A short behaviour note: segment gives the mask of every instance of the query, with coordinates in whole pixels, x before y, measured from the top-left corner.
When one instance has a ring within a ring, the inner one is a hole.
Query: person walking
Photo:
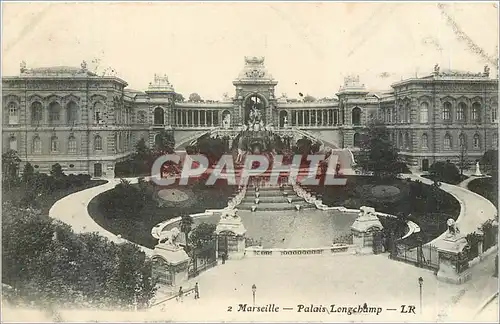
[[[199,295],[199,290],[198,283],[196,283],[194,289],[195,296],[194,297],[195,299],[199,299],[200,298]]]
[[[179,302],[183,302],[183,292],[182,285],[179,289],[178,296],[178,300]]]

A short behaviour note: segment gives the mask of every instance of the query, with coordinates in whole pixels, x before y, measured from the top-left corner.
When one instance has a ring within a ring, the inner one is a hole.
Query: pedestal
[[[439,269],[437,275],[438,280],[450,283],[461,284],[465,282],[471,278],[471,273],[468,267],[468,262],[465,251],[468,246],[467,239],[462,235],[456,234],[454,235],[449,235],[442,240],[437,242],[436,247],[437,245],[439,256]]]
[[[181,286],[188,278],[188,269],[189,257],[183,248],[177,245],[173,245],[164,243],[160,243],[154,248],[152,259],[159,258],[165,262],[166,268],[156,269],[155,273],[156,272],[161,276],[166,276],[167,278],[171,278],[171,286]],[[158,273],[161,271],[166,271],[166,274]]]
[[[359,217],[355,221],[351,227],[351,231],[353,235],[353,243],[355,246],[355,254],[374,254],[374,242],[373,238],[376,233],[381,231],[383,227],[378,218],[374,213],[376,211],[372,208],[366,207],[361,207],[361,212]]]
[[[246,245],[245,244],[245,236],[246,230],[244,227],[240,217],[229,217],[225,218],[221,218],[216,228],[216,232],[219,238],[219,250],[223,249],[227,251],[227,259],[240,259],[244,257]]]

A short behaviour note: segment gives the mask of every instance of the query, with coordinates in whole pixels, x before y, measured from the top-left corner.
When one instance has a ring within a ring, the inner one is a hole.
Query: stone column
[[[437,245],[439,256],[439,269],[437,275],[437,279],[441,281],[457,284],[462,284],[471,278],[471,273],[468,267],[468,262],[465,250],[468,246],[467,241],[463,235],[457,233],[453,234],[448,233],[444,239],[437,242],[436,247]]]
[[[378,218],[375,214],[375,210],[374,208],[362,206],[360,209],[359,217],[355,221],[351,227],[351,231],[353,235],[353,243],[356,247],[355,250],[357,254],[373,254],[373,237],[376,232],[380,232],[383,228]]]
[[[226,208],[226,209],[222,211],[220,220],[216,228],[217,235],[228,235],[228,240],[231,240],[228,244],[228,259],[242,259],[245,255],[245,238],[246,230],[242,222],[240,217],[236,215],[236,209],[230,209]]]
[[[182,284],[188,280],[188,269],[189,257],[182,247],[165,243],[160,243],[154,249],[152,258],[159,257],[165,261],[167,265],[166,271],[170,271],[172,278],[172,286],[182,286]]]

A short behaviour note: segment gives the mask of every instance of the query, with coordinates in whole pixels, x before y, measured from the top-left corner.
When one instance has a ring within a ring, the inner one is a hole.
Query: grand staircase
[[[297,210],[297,205],[300,210],[307,209],[313,209],[316,207],[312,204],[308,203],[303,199],[296,195],[291,185],[284,185],[280,187],[279,185],[250,185],[245,196],[241,202],[237,207],[240,210],[251,210],[254,208],[259,211],[268,211]]]

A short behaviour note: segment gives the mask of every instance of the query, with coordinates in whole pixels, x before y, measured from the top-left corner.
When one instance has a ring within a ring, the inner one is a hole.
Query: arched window
[[[40,137],[36,136],[33,139],[33,145],[32,150],[34,154],[40,154],[42,151],[42,143]]]
[[[392,123],[392,109],[388,109],[387,113],[388,123]]]
[[[497,149],[498,145],[498,135],[499,134],[495,133],[493,135],[492,141],[492,145],[494,149]]]
[[[19,123],[19,111],[16,104],[14,102],[10,102],[8,105],[8,124],[10,125],[14,125]]]
[[[410,141],[410,138],[408,133],[405,133],[404,138],[404,148],[408,149],[408,147],[409,149],[411,145]]]
[[[145,124],[146,122],[146,113],[143,111],[139,111],[137,117],[138,123],[141,124]]]
[[[12,135],[9,139],[9,149],[17,151],[18,150],[17,143],[17,138],[13,136]]]
[[[428,123],[428,119],[429,109],[428,110],[429,104],[426,102],[422,102],[420,106],[420,122],[423,123]]]
[[[104,109],[104,105],[100,102],[96,102],[94,105],[94,111],[93,115],[94,123],[97,124],[103,124],[104,122],[104,115],[103,117]]]
[[[467,107],[465,103],[464,102],[460,102],[458,105],[456,115],[457,122],[458,121],[466,122],[467,111]]]
[[[472,105],[472,120],[476,122],[480,122],[481,120],[481,104],[477,102]]]
[[[428,147],[428,136],[427,134],[423,134],[421,138],[421,146],[423,149],[427,149]]]
[[[49,104],[49,123],[52,124],[56,124],[60,122],[60,116],[61,108],[60,104],[56,102],[53,102]]]
[[[462,148],[467,148],[467,144],[465,134],[461,133],[459,136],[459,147]]]
[[[78,120],[78,107],[76,103],[72,101],[67,105],[67,123],[69,124],[73,124],[77,122]]]
[[[480,135],[479,134],[475,134],[473,138],[473,145],[474,149],[480,149],[481,147],[480,139]]]
[[[56,136],[52,136],[51,139],[51,152],[58,152],[59,150],[59,145],[58,138]]]
[[[451,121],[451,103],[449,102],[445,102],[443,105],[442,117],[443,121]]]
[[[75,139],[75,137],[71,135],[68,139],[68,153],[76,153],[77,149],[76,137]]]
[[[154,111],[154,124],[157,125],[164,125],[164,110],[160,107],[156,107]]]
[[[448,150],[452,148],[452,141],[451,136],[450,134],[446,134],[444,137],[444,143],[443,141],[444,149],[448,149]]]
[[[42,104],[39,102],[33,102],[31,105],[31,120],[32,124],[38,124],[42,122],[43,116],[43,111]]]
[[[403,134],[400,132],[398,136],[398,146],[401,147],[403,146]]]
[[[406,104],[404,108],[404,122],[406,123],[410,123],[410,109],[409,104]]]
[[[492,108],[491,112],[491,116],[492,122],[496,123],[497,121],[498,123],[498,116],[497,118],[498,108],[496,104],[493,104],[491,110]]]
[[[355,125],[360,125],[361,123],[361,109],[358,107],[356,107],[352,109],[352,124]]]
[[[154,138],[155,146],[157,147],[161,147],[163,143],[163,140],[161,134],[156,134]]]
[[[357,133],[356,134],[355,132],[354,137],[353,143],[354,147],[361,147],[361,134]]]
[[[102,137],[100,135],[96,135],[94,138],[94,150],[98,151],[102,150],[103,146]]]

